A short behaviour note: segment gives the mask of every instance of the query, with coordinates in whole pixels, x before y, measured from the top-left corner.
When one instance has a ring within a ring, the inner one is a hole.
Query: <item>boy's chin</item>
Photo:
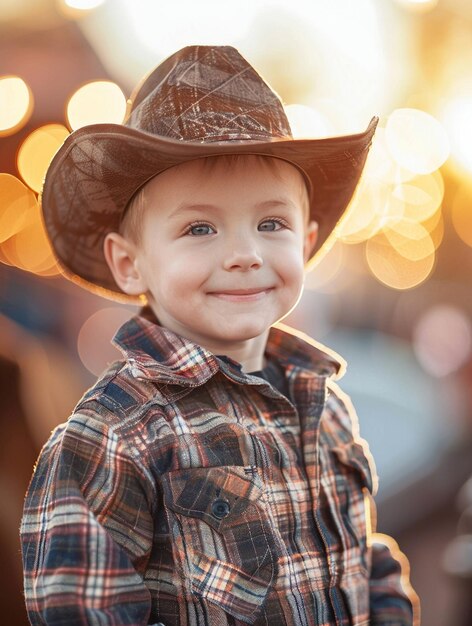
[[[231,328],[226,330],[220,329],[219,332],[214,333],[214,340],[217,341],[238,342],[246,341],[260,337],[270,329],[270,325],[253,323],[239,326],[236,324]]]

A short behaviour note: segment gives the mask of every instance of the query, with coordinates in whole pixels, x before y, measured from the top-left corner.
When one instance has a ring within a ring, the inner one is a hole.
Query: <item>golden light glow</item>
[[[19,150],[17,158],[17,167],[24,181],[35,191],[40,192],[46,171],[53,157],[64,141],[69,134],[68,129],[59,124],[48,124],[32,132],[23,142]]]
[[[392,191],[392,195],[403,204],[403,216],[409,220],[423,221],[430,218],[438,209],[442,202],[444,194],[444,184],[442,176],[438,170],[434,173],[422,176],[417,176],[412,180],[395,186]]]
[[[0,78],[0,136],[12,134],[24,126],[30,117],[33,109],[33,97],[30,89],[23,79],[17,76],[5,76]]]
[[[17,233],[30,222],[32,213],[39,210],[34,193],[29,189],[16,177],[5,173],[0,173],[0,243],[5,241]]]
[[[472,354],[472,327],[469,317],[461,310],[446,304],[441,304],[433,307],[423,314],[413,331],[413,348],[418,360],[426,371],[432,375],[438,377],[449,375],[457,370],[469,360]]]
[[[9,259],[13,258],[16,259],[14,248],[14,239],[13,237],[5,241],[0,244],[0,262],[6,265],[15,266],[14,262]]]
[[[429,233],[433,242],[435,249],[438,249],[442,242],[444,235],[444,220],[443,216],[442,211],[438,210],[437,212],[432,215],[429,219],[422,222],[423,225]]]
[[[101,373],[108,363],[112,362],[118,358],[119,354],[116,348],[111,345],[110,341],[118,328],[130,317],[130,311],[124,308],[114,306],[101,309],[89,317],[82,326],[77,339],[77,349],[81,360],[85,367],[93,374],[97,376]]]
[[[16,254],[15,265],[20,268],[38,274],[45,272],[49,275],[55,266],[55,260],[43,226],[39,211],[38,211],[34,220],[25,228],[20,231],[15,237],[15,252]],[[53,273],[60,273],[57,269]]]
[[[330,283],[339,273],[344,263],[344,249],[342,243],[337,241],[333,246],[315,267],[306,274],[305,279],[305,288],[315,290],[319,290]]]
[[[337,229],[338,236],[346,243],[353,244],[365,241],[374,236],[392,221],[397,221],[405,216],[405,203],[400,193],[394,193],[395,184],[397,188],[402,182],[413,179],[415,174],[400,168],[393,159],[387,148],[384,128],[378,128],[374,137],[372,147],[369,153],[362,178],[348,209],[346,216],[339,225]]]
[[[297,138],[322,137],[328,136],[332,130],[328,122],[324,116],[314,108],[298,104],[292,104],[284,107],[291,127],[293,137]]]
[[[434,263],[435,253],[443,238],[443,225],[440,209],[444,193],[444,181],[439,171],[421,175],[415,173],[401,166],[393,157],[388,145],[385,130],[380,128],[368,157],[363,175],[346,215],[336,230],[339,238],[345,243],[351,244],[374,241],[367,246],[366,253],[370,270],[382,282],[398,289],[410,288],[423,281],[429,274]],[[397,260],[400,264],[397,273],[393,265]],[[407,263],[417,263],[412,268],[406,267]]]
[[[400,254],[392,246],[387,238],[384,234],[381,234],[367,241],[365,251],[366,259],[370,270],[377,279],[384,284],[392,288],[401,290],[415,287],[425,280],[430,274],[433,268],[435,260],[435,255],[434,253],[419,260],[411,260]]]
[[[385,129],[385,136],[388,149],[397,163],[402,167],[418,174],[428,174],[438,169],[448,158],[450,149],[447,133],[439,121],[429,114],[417,109],[404,108],[395,110],[389,117]]]
[[[401,203],[395,202],[392,196],[390,186],[380,181],[364,177],[351,202],[346,216],[339,225],[337,229],[338,237],[345,243],[353,244],[362,242],[376,235],[392,218],[399,219],[403,216],[403,207]]]
[[[152,52],[151,59],[156,53],[164,58],[181,47],[197,42],[202,45],[215,44],[226,45],[231,44],[245,35],[254,17],[262,9],[261,4],[265,4],[264,0],[256,2],[245,2],[242,10],[232,11],[230,20],[227,11],[218,9],[214,0],[195,3],[194,0],[180,0],[176,2],[158,2],[154,0],[140,0],[138,9],[136,0],[116,0],[119,10],[137,41],[143,44],[145,49]],[[126,49],[130,42],[122,41]],[[171,28],[171,24],[179,25]]]
[[[117,84],[110,81],[94,81],[84,85],[73,94],[70,99],[66,111],[68,123],[72,130],[76,130],[86,125],[101,123],[113,123],[120,124],[123,122],[126,110],[126,99],[122,91]]]
[[[383,233],[388,241],[398,254],[406,259],[417,261],[433,255],[434,257],[435,247],[433,241],[429,233],[425,227],[419,223],[407,219],[403,219],[393,224],[388,228],[384,229]]]
[[[468,182],[460,186],[453,200],[452,207],[452,221],[455,230],[464,243],[472,247],[472,183]]]
[[[68,7],[73,9],[84,10],[89,10],[94,9],[98,7],[104,3],[104,0],[64,0],[64,4]]]
[[[0,260],[26,271],[46,276],[58,275],[59,271],[53,256],[41,219],[39,206],[33,192],[29,191],[28,203],[23,197],[21,209],[23,214],[21,222],[21,228],[16,230],[14,234],[0,244],[1,255]]]
[[[388,148],[385,131],[385,128],[379,126],[375,133],[364,170],[364,178],[381,181],[388,184],[397,184],[410,180],[415,177],[415,173],[399,166],[393,157]]]
[[[396,0],[399,4],[407,8],[413,12],[426,12],[431,10],[437,6],[439,0]]]
[[[461,96],[454,99],[446,105],[441,116],[445,127],[448,131],[451,141],[451,148],[454,159],[463,167],[469,171],[472,171],[472,96]]]

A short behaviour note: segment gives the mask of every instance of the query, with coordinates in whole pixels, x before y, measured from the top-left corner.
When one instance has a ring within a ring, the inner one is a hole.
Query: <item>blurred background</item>
[[[240,0],[236,3],[212,0],[160,2],[150,0],[0,0],[0,470],[0,588],[2,623],[17,626],[28,624],[23,605],[18,530],[24,494],[37,454],[53,428],[68,416],[79,398],[106,365],[119,356],[109,343],[116,329],[138,309],[98,298],[65,281],[55,263],[41,223],[38,196],[47,165],[69,132],[89,123],[123,121],[127,99],[137,81],[165,57],[186,44],[234,44],[282,97],[295,136],[328,136],[363,131],[373,115],[380,115],[380,124],[359,189],[326,254],[309,273],[301,302],[285,321],[339,352],[350,364],[340,386],[351,395],[359,415],[361,433],[369,442],[379,471],[378,529],[394,536],[410,560],[412,582],[421,599],[424,626],[470,626],[472,622],[472,417],[472,5],[470,0]]]

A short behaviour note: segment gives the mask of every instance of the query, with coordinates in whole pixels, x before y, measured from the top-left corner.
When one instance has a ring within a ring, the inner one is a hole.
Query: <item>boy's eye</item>
[[[195,223],[188,226],[187,233],[191,234],[195,236],[198,236],[210,234],[207,230],[213,230],[211,226],[209,224],[203,223]]]
[[[276,226],[283,227],[281,228],[286,227],[286,226],[285,222],[279,219],[273,218],[272,219],[268,219],[263,221],[260,225],[260,230],[265,231],[272,231],[279,230],[281,229]]]

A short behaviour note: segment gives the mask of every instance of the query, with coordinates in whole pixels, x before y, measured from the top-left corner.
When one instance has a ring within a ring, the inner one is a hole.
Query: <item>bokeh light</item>
[[[472,247],[472,182],[467,181],[460,186],[455,195],[452,204],[452,221],[455,230],[464,243]]]
[[[415,175],[415,173],[400,167],[393,157],[388,148],[385,131],[385,128],[379,125],[375,133],[364,170],[364,177],[370,180],[377,180],[389,184],[397,184],[412,179]]]
[[[285,111],[291,127],[293,137],[297,138],[324,137],[329,136],[332,132],[332,128],[325,117],[313,107],[297,104],[285,105]]]
[[[38,210],[36,197],[33,192],[29,189],[16,177],[6,173],[0,173],[0,244],[7,240],[18,232],[28,224],[31,218],[32,213]]]
[[[395,186],[392,194],[404,204],[403,216],[413,220],[422,221],[429,219],[440,207],[444,196],[444,181],[439,170],[431,174],[420,176],[416,176],[411,180]]]
[[[17,159],[17,167],[20,174],[29,187],[35,191],[40,192],[46,171],[53,157],[64,141],[69,134],[69,132],[65,126],[58,124],[48,124],[32,132],[23,142],[18,152]]]
[[[105,0],[63,0],[64,4],[68,7],[73,9],[84,10],[90,10],[98,7],[103,4]]]
[[[422,13],[427,12],[433,9],[437,6],[439,0],[396,0],[402,6],[413,12],[417,12]]]
[[[117,349],[111,345],[110,341],[118,328],[126,321],[130,318],[130,311],[123,307],[114,306],[116,307],[107,307],[99,310],[90,316],[83,324],[77,338],[77,347],[78,353],[83,364],[91,373],[97,376],[103,371],[107,364],[116,360],[120,355]]]
[[[383,230],[383,232],[386,238],[399,255],[415,262],[435,254],[435,246],[429,233],[422,224],[406,219],[397,222],[390,227]]]
[[[435,256],[434,252],[423,258],[416,260],[409,259],[404,254],[403,250],[401,255],[391,244],[388,238],[382,233],[367,241],[365,249],[365,254],[368,266],[374,277],[382,283],[394,289],[403,290],[415,287],[427,279],[433,269],[435,261]]]
[[[33,109],[33,96],[30,89],[23,79],[17,76],[5,76],[0,78],[0,136],[4,135],[12,134],[24,126],[30,117]]]
[[[463,311],[448,304],[440,304],[432,307],[421,316],[413,331],[413,347],[418,360],[427,372],[436,377],[446,376],[453,373],[468,361],[472,355],[472,326],[469,318]]]
[[[59,274],[59,270],[57,266],[41,219],[39,207],[34,219],[14,237],[14,257],[9,258],[17,267],[33,273],[45,276],[51,276]]]
[[[429,233],[433,242],[435,249],[437,250],[441,244],[443,240],[444,236],[444,220],[443,216],[442,211],[438,210],[437,212],[433,214],[430,218],[422,222],[423,225]]]
[[[451,150],[455,161],[467,170],[472,172],[472,96],[468,95],[454,98],[444,107],[441,118],[448,132],[451,139]]]
[[[245,35],[254,16],[260,8],[260,2],[255,2],[248,0],[240,0],[237,10],[231,11],[231,17],[214,2],[200,2],[196,12],[194,0],[180,0],[176,2],[156,2],[156,0],[139,0],[139,10],[136,10],[136,0],[119,0],[121,5],[120,10],[124,12],[127,22],[130,23],[135,33],[135,37],[149,49],[164,56],[168,56],[176,50],[193,42],[197,42],[202,45],[219,43],[225,45]]]
[[[368,157],[363,175],[345,217],[336,229],[337,235],[344,243],[355,244],[377,238],[366,250],[370,270],[382,282],[398,289],[410,288],[422,282],[429,274],[434,263],[435,251],[442,242],[444,227],[440,209],[444,195],[444,181],[439,169],[427,174],[418,174],[407,169],[397,162],[389,148],[385,129],[380,127],[374,137],[372,149]],[[404,257],[397,276],[393,271],[391,265],[400,257]],[[415,265],[409,278],[402,274],[411,270],[404,264],[409,261],[423,263]]]
[[[442,556],[442,568],[447,575],[452,577],[462,579],[465,586],[472,576],[472,533],[466,533],[454,537],[447,546]],[[470,516],[470,507],[467,512]]]
[[[46,277],[55,276],[61,273],[57,265],[46,234],[41,217],[40,210],[35,194],[16,178],[7,174],[0,174],[0,262]]]
[[[113,123],[120,124],[123,122],[126,111],[126,98],[119,86],[115,83],[110,81],[93,81],[84,85],[75,92],[71,97],[66,108],[66,112],[68,123],[72,130],[76,130],[86,125],[102,123]]]
[[[337,236],[346,243],[354,244],[363,242],[374,236],[392,219],[400,219],[403,215],[403,206],[392,197],[391,186],[378,180],[370,179],[366,175],[362,180],[350,204],[346,217],[342,220],[337,228]]]
[[[439,121],[426,112],[410,108],[397,109],[389,116],[385,129],[385,136],[388,148],[396,162],[403,168],[419,174],[428,174],[436,170],[445,162],[449,155],[449,141],[447,133]]]

